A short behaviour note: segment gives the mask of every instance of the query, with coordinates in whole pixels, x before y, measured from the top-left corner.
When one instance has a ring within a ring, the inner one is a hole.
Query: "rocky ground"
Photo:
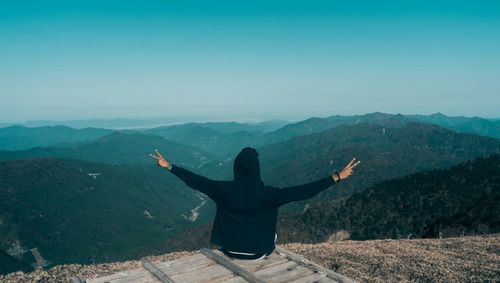
[[[500,234],[493,235],[438,239],[382,240],[360,241],[342,241],[329,243],[311,244],[292,243],[279,245],[288,250],[301,255],[315,262],[353,279],[363,282],[500,282]],[[140,260],[114,263],[90,265],[82,265],[74,264],[57,266],[47,270],[41,270],[28,273],[18,272],[0,276],[0,282],[68,282],[70,277],[77,274],[85,278],[93,278],[108,275],[123,270],[141,267]],[[152,262],[166,261],[192,254],[198,251],[184,251],[171,253],[147,258]]]

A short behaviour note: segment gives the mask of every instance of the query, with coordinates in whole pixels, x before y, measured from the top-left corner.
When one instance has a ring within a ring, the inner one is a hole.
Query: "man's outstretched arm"
[[[268,186],[269,191],[270,201],[276,205],[280,206],[289,202],[304,200],[311,198],[320,192],[326,189],[335,183],[334,176],[329,176],[315,181],[300,185],[281,188],[276,187]]]
[[[345,166],[340,173],[337,173],[327,177],[322,178],[318,180],[301,185],[282,188],[268,186],[268,192],[269,200],[276,205],[282,205],[294,201],[298,201],[308,199],[314,196],[320,192],[326,189],[335,183],[347,178],[352,174],[352,169],[362,161],[355,162],[354,164],[355,158]]]
[[[202,192],[211,197],[213,197],[214,193],[214,187],[215,181],[212,180],[205,177],[192,172],[184,168],[171,163],[163,157],[159,151],[155,150],[157,155],[150,154],[150,156],[157,160],[158,166],[169,169],[172,173],[181,179],[187,185],[192,188],[201,192]]]
[[[192,172],[182,167],[175,165],[176,164],[171,164],[170,172],[180,178],[185,184],[194,189],[204,193],[211,197],[213,196],[214,186],[215,181],[212,180],[205,177]]]

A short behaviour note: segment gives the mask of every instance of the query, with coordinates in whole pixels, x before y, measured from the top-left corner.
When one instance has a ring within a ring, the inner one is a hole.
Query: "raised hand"
[[[157,149],[155,149],[157,155],[149,154],[152,158],[156,159],[157,161],[158,166],[164,167],[165,168],[169,167],[170,163],[165,159]]]
[[[348,177],[353,173],[353,168],[358,165],[361,161],[354,162],[356,158],[354,158],[342,169],[343,170],[339,172],[340,180],[346,179]]]

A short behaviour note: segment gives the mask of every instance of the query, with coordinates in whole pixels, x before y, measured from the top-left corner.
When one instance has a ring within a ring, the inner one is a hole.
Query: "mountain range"
[[[430,115],[413,115],[389,114],[377,112],[360,115],[344,116],[338,115],[322,118],[314,117],[297,122],[289,122],[282,120],[271,120],[258,123],[216,122],[196,122],[151,128],[120,130],[126,132],[132,131],[155,134],[176,142],[197,147],[225,159],[234,155],[243,143],[256,147],[284,141],[296,136],[317,133],[344,124],[356,124],[364,122],[391,127],[397,127],[412,122],[421,122],[434,124],[460,133],[473,133],[484,136],[500,138],[500,120],[487,119],[476,117],[451,117],[438,113]],[[85,128],[70,128],[66,126],[44,126],[28,128],[21,125],[12,126],[0,128],[0,150],[19,150],[28,149],[39,146],[46,146],[56,144],[62,145],[75,142],[88,140],[102,136],[118,129],[90,128],[91,124],[95,127],[101,123],[90,124]]]
[[[310,242],[321,241],[338,232],[347,231],[353,239],[374,239],[392,237],[423,237],[482,231],[496,231],[498,171],[494,165],[500,153],[497,122],[479,118],[448,117],[438,114],[427,116],[394,115],[377,112],[363,115],[312,118],[284,125],[282,120],[253,124],[226,122],[190,123],[145,129],[123,130],[95,128],[76,129],[63,126],[45,126],[34,128],[19,126],[0,128],[0,252],[0,262],[22,269],[34,262],[28,249],[36,247],[51,264],[103,262],[129,259],[163,251],[183,250],[207,241],[207,233],[215,212],[215,203],[203,194],[188,188],[184,183],[157,166],[149,154],[158,148],[171,162],[213,179],[231,180],[234,157],[244,146],[255,146],[259,152],[263,179],[266,184],[283,187],[314,181],[340,169],[354,157],[362,161],[348,180],[334,185],[310,200],[288,204],[280,209],[280,240]],[[444,196],[436,193],[436,186],[442,189]],[[468,178],[470,174],[477,175],[479,179]],[[414,207],[412,201],[423,205]]]
[[[46,126],[29,128],[24,126],[17,125],[8,127],[0,128],[0,150],[22,150],[37,147],[43,147],[51,145],[64,144],[70,144],[76,142],[92,140],[113,132],[112,130],[106,129],[90,128],[80,129],[76,129],[65,126]]]

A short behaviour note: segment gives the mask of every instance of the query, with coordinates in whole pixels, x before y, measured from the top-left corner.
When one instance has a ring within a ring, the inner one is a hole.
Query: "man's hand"
[[[354,158],[342,169],[343,170],[339,172],[340,180],[346,179],[348,177],[353,173],[353,168],[358,165],[361,161],[357,161],[355,164],[354,162],[356,158]]]
[[[149,155],[157,160],[158,166],[164,167],[165,168],[169,167],[170,163],[163,157],[157,149],[155,149],[157,155],[149,154]]]

